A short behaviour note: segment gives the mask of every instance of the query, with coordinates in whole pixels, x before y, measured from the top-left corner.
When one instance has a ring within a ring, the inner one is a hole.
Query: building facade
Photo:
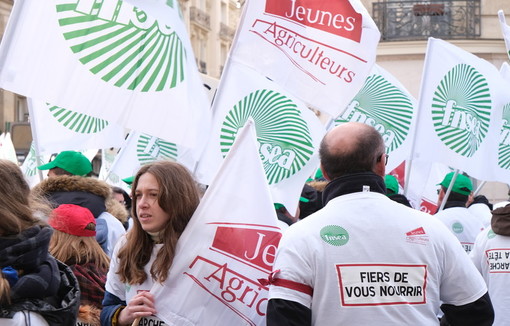
[[[237,0],[179,0],[183,14],[185,18],[191,42],[196,59],[198,68],[200,72],[214,78],[219,79],[237,28],[241,11],[241,2]]]

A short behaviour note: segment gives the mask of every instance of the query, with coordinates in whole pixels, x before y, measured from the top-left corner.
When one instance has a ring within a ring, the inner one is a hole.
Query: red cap
[[[85,237],[93,237],[96,235],[96,231],[86,229],[86,226],[91,223],[96,224],[95,218],[89,209],[77,205],[69,204],[63,204],[54,209],[49,220],[49,224],[55,229],[68,234]]]

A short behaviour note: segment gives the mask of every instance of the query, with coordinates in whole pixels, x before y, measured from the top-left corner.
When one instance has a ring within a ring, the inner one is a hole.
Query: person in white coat
[[[438,207],[440,207],[445,200],[444,208],[433,215],[442,222],[458,240],[467,253],[471,251],[475,238],[485,227],[481,220],[470,212],[467,207],[467,203],[473,189],[472,183],[468,176],[461,174],[457,174],[455,180],[455,172],[450,172],[441,180],[438,198]],[[447,190],[452,182],[454,180],[450,195],[446,197]]]
[[[272,273],[267,281],[270,285],[267,318],[267,326],[328,325],[374,325],[383,326],[406,325],[438,325],[437,314],[441,308],[450,325],[479,326],[492,326],[494,314],[485,282],[454,237],[441,222],[427,214],[400,204],[387,198],[384,177],[387,158],[383,139],[376,129],[366,124],[350,122],[338,126],[329,131],[323,139],[319,150],[323,175],[330,181],[323,192],[324,208],[291,226],[284,232],[277,251]]]
[[[510,297],[507,290],[510,286],[510,205],[495,209],[492,213],[491,226],[478,235],[470,255],[474,264],[486,281],[495,312],[495,317],[494,326],[506,326],[510,325]]]
[[[197,185],[190,172],[183,166],[177,163],[169,161],[159,161],[142,166],[136,175],[132,187],[133,209],[133,227],[119,242],[116,246],[112,257],[106,283],[106,290],[101,313],[101,325],[165,325],[165,323],[155,316],[155,297],[149,292],[155,283],[164,283],[168,276],[173,259],[177,242],[198,205],[199,201],[199,191]]]

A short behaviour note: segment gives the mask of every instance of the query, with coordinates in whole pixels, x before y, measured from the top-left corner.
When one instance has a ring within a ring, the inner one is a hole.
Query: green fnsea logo
[[[492,104],[488,84],[484,76],[471,66],[466,64],[458,64],[451,69],[443,78],[437,87],[433,96],[431,112],[434,128],[438,136],[444,144],[452,150],[461,155],[467,157],[471,157],[477,151],[488,132]]]
[[[62,125],[68,129],[77,133],[88,134],[97,133],[101,131],[108,126],[108,121],[101,119],[92,117],[88,115],[80,113],[46,103],[49,111],[56,120]]]
[[[413,105],[410,98],[398,88],[389,82],[382,75],[373,74],[368,77],[363,87],[354,98],[343,113],[335,120],[336,125],[351,121],[364,123],[373,126],[382,135],[388,152],[391,152],[399,147],[406,139],[409,134],[413,115]]]
[[[462,233],[464,231],[463,226],[460,222],[456,222],[452,225],[452,229],[454,233]]]
[[[503,124],[500,133],[499,145],[498,156],[498,163],[500,167],[506,169],[510,169],[510,102],[503,107]]]
[[[168,142],[156,137],[145,134],[141,134],[138,139],[136,151],[139,162],[143,165],[159,160],[171,160],[176,161],[178,154],[178,152],[176,144]]]
[[[89,71],[106,82],[121,88],[143,92],[150,92],[167,90],[175,87],[185,79],[185,69],[186,53],[182,42],[174,30],[169,26],[160,23],[137,8],[124,1],[80,0],[58,0],[56,6],[58,21],[65,39],[68,43],[73,53],[77,54],[81,63],[87,67]],[[173,1],[167,1],[168,6],[173,7]]]
[[[310,133],[307,124],[303,119],[297,105],[289,98],[273,90],[262,89],[251,93],[237,103],[226,115],[220,133],[220,146],[223,157],[227,154],[233,144],[239,129],[243,127],[249,118],[253,119],[255,123],[260,156],[264,167],[267,179],[269,184],[274,184],[297,173],[306,165],[312,156],[314,149]]]
[[[343,228],[339,226],[335,225],[329,225],[322,228],[320,232],[321,239],[327,243],[334,246],[342,246],[346,244],[349,240],[349,235],[347,231]]]

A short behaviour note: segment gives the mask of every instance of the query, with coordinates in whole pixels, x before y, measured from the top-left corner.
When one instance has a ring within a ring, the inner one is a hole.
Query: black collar
[[[323,192],[323,202],[325,206],[328,201],[339,196],[357,192],[363,192],[365,187],[369,191],[384,194],[386,193],[386,186],[382,177],[372,172],[364,172],[360,173],[355,173],[339,177],[329,182]]]

